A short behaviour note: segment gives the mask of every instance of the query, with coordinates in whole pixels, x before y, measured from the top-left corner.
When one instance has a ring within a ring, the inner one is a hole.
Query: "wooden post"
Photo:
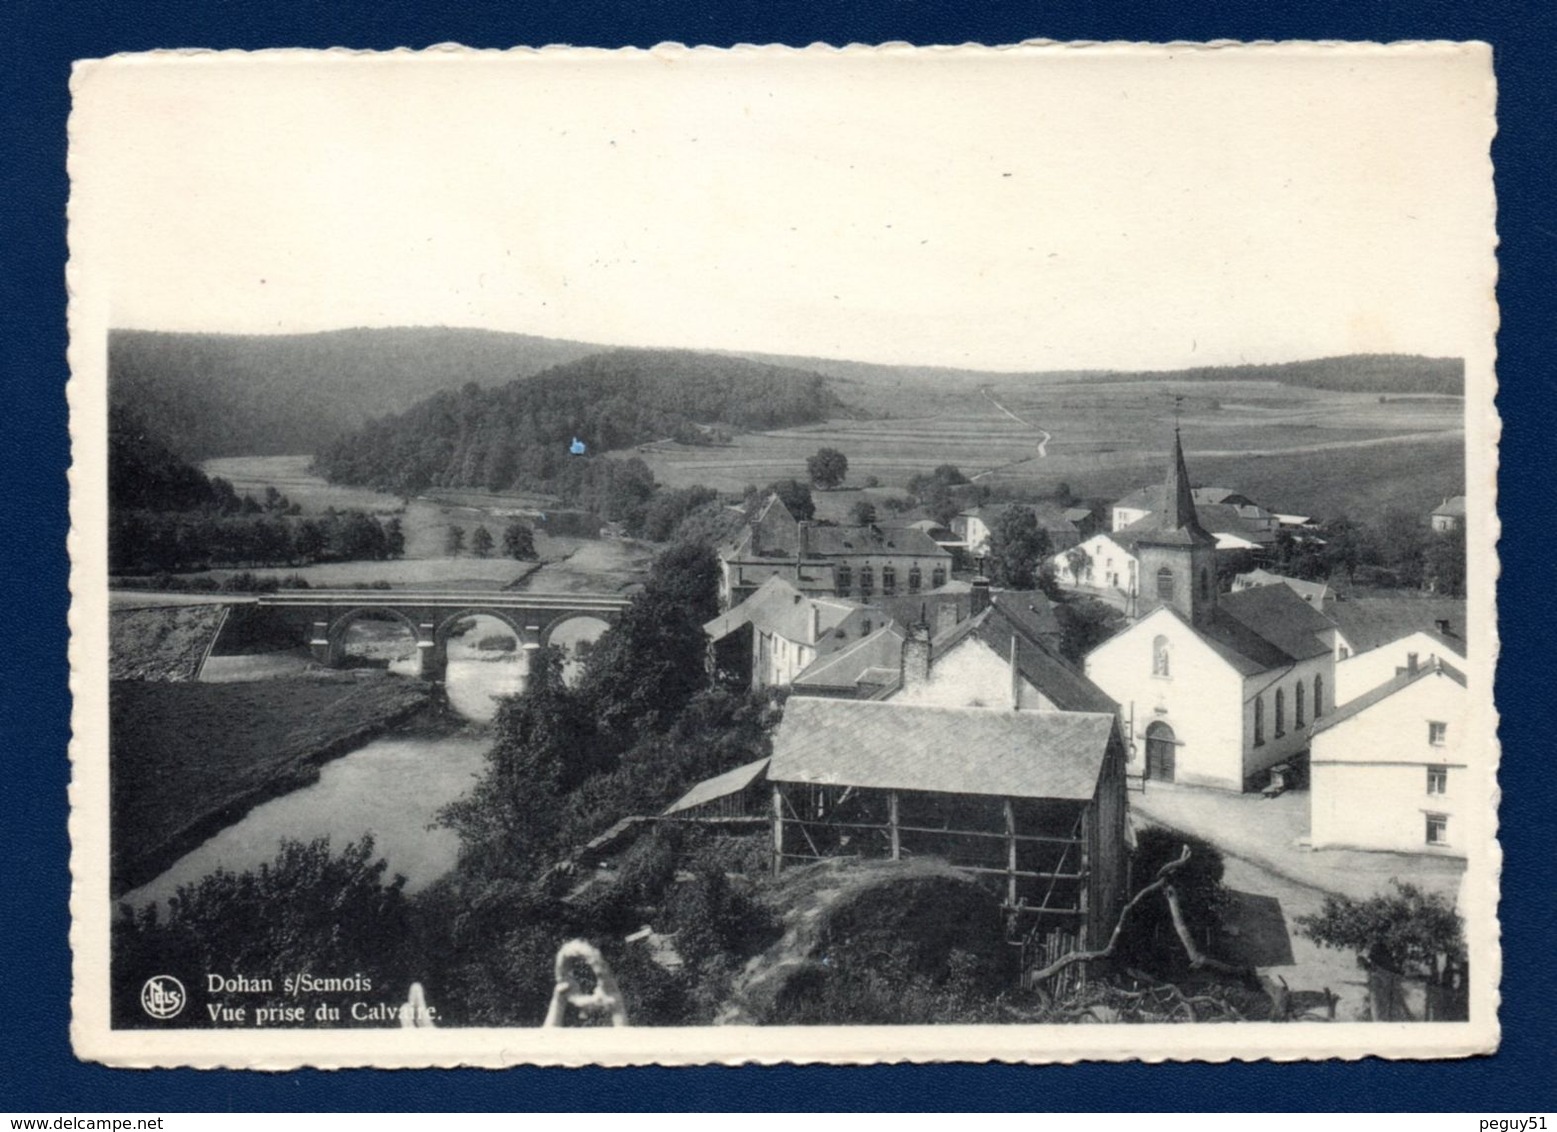
[[[1014,804],[1009,797],[1004,799],[1004,814],[1007,838],[1007,866],[1008,870],[1007,891],[1007,903],[1013,907],[1017,906],[1017,881],[1016,872],[1018,864]]]
[[[772,796],[773,816],[773,873],[776,877],[782,869],[784,844],[784,825],[783,812],[784,800],[781,787],[774,783]]]
[[[1089,907],[1089,892],[1092,880],[1091,869],[1090,837],[1094,822],[1090,804],[1082,813],[1081,827],[1079,901],[1082,922],[1078,935],[1089,942],[1089,946],[1099,946],[1102,940],[1093,932]]]
[[[896,791],[888,792],[888,818],[891,853],[891,859],[895,861],[900,859],[901,847],[899,825],[899,814],[898,795]]]

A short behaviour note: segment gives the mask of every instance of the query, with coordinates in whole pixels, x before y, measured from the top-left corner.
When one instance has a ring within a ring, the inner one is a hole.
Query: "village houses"
[[[806,595],[854,598],[865,604],[878,595],[916,594],[944,585],[950,578],[954,556],[924,531],[913,527],[833,526],[798,521],[775,492],[757,505],[734,538],[719,549],[721,606],[727,610],[741,603],[771,577],[779,576]]]
[[[1410,669],[1438,657],[1461,669],[1466,659],[1466,603],[1462,599],[1423,597],[1367,597],[1335,602],[1325,611],[1337,628],[1335,639],[1335,703],[1342,706]]]
[[[1471,748],[1465,744],[1466,678],[1461,670],[1436,655],[1422,660],[1413,659],[1404,670],[1313,724],[1310,764],[1311,843],[1314,849],[1349,848],[1466,856],[1467,842],[1463,821],[1468,808],[1486,800],[1474,794],[1471,783],[1485,780],[1470,774]]]
[[[1122,707],[1132,733],[1132,775],[1239,790],[1264,788],[1272,769],[1306,750],[1308,725],[1332,706],[1335,626],[1286,585],[1262,586],[1223,596],[1216,585],[1216,538],[1200,524],[1176,430],[1160,509],[1132,524],[1140,590],[1134,622],[1086,656],[1086,675]]]

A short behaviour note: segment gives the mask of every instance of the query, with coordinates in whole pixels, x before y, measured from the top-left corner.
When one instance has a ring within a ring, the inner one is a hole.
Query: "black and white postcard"
[[[1494,77],[1486,44],[1029,44],[1014,46],[159,52],[78,63],[70,128],[74,1044],[80,1057],[122,1066],[257,1067],[1469,1056],[1498,1045],[1496,649]]]

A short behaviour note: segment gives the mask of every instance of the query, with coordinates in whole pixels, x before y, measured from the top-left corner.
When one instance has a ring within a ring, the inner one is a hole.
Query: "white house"
[[[1461,671],[1436,657],[1393,678],[1318,721],[1312,728],[1310,767],[1311,841],[1313,848],[1341,847],[1465,856],[1467,848],[1463,817],[1469,807],[1484,802],[1472,780],[1465,742],[1466,680]]]
[[[755,688],[788,685],[820,656],[844,647],[849,641],[869,635],[874,627],[886,623],[886,616],[849,600],[805,594],[783,577],[771,575],[749,598],[705,625],[715,666]]]
[[[1164,493],[1169,505],[1155,514],[1161,526],[1138,532],[1139,614],[1133,624],[1092,651],[1086,658],[1086,676],[1120,705],[1131,726],[1131,774],[1242,791],[1264,786],[1268,769],[1306,750],[1308,724],[1332,706],[1335,626],[1286,586],[1266,586],[1221,596],[1215,587],[1215,538],[1198,523],[1177,435]]]
[[[1052,548],[1059,550],[1069,549],[1081,541],[1081,533],[1076,521],[1071,517],[1073,511],[1079,511],[1083,519],[1087,513],[1081,509],[1069,509],[1047,504],[993,504],[965,511],[952,518],[952,529],[963,541],[969,554],[976,559],[990,554],[993,531],[1006,507],[1017,506],[1030,512],[1046,535]]]
[[[1129,599],[1135,596],[1138,588],[1137,577],[1138,564],[1134,554],[1110,533],[1098,533],[1072,548],[1051,555],[1047,561],[1057,583],[1064,588],[1113,595]]]
[[[1422,666],[1435,657],[1461,667],[1466,659],[1466,608],[1463,599],[1423,598],[1364,598],[1332,603],[1325,612],[1338,628],[1335,637],[1335,701],[1339,706],[1385,683],[1413,666]]]
[[[1236,576],[1231,587],[1233,592],[1265,585],[1286,585],[1311,605],[1323,609],[1329,606],[1334,600],[1334,595],[1326,583],[1290,577],[1259,568]]]

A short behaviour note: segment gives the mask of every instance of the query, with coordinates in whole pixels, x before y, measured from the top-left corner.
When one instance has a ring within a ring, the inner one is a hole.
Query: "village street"
[[[1326,988],[1337,997],[1335,1021],[1354,1021],[1367,1019],[1366,979],[1351,953],[1319,947],[1299,933],[1296,918],[1321,911],[1326,894],[1365,898],[1385,889],[1394,877],[1455,898],[1465,863],[1454,858],[1340,850],[1312,851],[1298,843],[1307,831],[1309,797],[1306,791],[1292,791],[1275,798],[1151,782],[1144,793],[1130,795],[1136,820],[1192,834],[1216,845],[1224,853],[1224,883],[1234,896],[1220,938],[1210,942],[1215,958],[1255,967],[1263,975],[1283,978],[1293,992],[1296,1016],[1327,1017],[1322,994]]]

